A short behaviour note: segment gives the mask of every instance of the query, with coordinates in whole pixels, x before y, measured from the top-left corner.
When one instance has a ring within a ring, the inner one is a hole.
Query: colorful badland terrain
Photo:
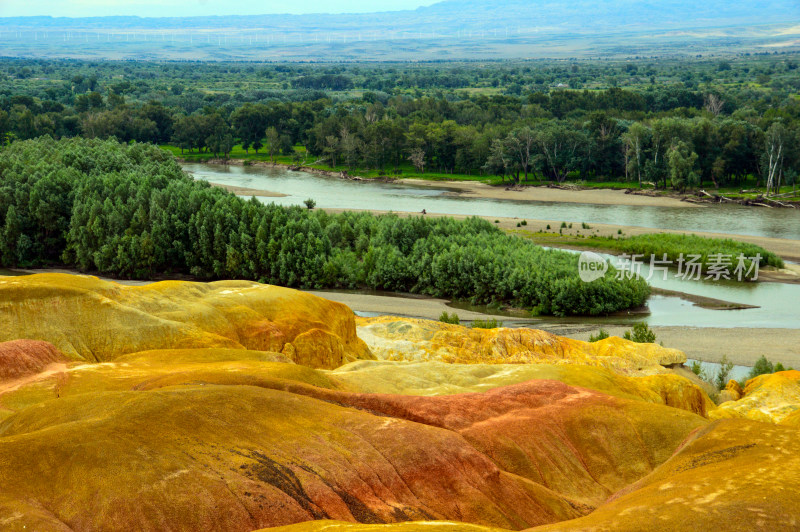
[[[125,286],[84,276],[44,274],[22,277],[0,277],[0,405],[0,528],[4,530],[201,530],[248,531],[281,527],[288,531],[459,530],[792,530],[800,527],[800,371],[783,372],[752,379],[742,391],[730,384],[727,403],[717,406],[698,383],[679,369],[686,355],[673,349],[612,338],[591,344],[524,329],[481,330],[406,318],[357,318],[348,307],[301,292],[249,282],[165,282],[144,286]]]

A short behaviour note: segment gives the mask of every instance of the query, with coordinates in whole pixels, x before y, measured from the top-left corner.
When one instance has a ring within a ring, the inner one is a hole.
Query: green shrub
[[[584,222],[583,224],[582,222],[582,228],[585,229],[591,229],[591,226],[588,224]]]
[[[748,375],[748,380],[762,375],[787,371],[783,364],[779,362],[774,364],[768,360],[763,354],[756,362]],[[789,368],[790,371],[792,368]]]
[[[605,339],[609,338],[609,334],[606,330],[601,328],[598,332],[597,335],[590,335],[589,342],[592,343]]]
[[[449,314],[445,311],[439,316],[439,322],[457,325],[461,324],[460,323],[460,319],[456,312]]]
[[[705,373],[705,371],[700,361],[692,361],[690,365],[690,370],[696,375],[702,378]]]
[[[307,208],[307,209],[312,210],[316,207],[316,201],[310,198],[304,201],[304,203]]]
[[[523,226],[527,226],[528,224],[526,220],[523,220],[519,223]]]
[[[593,246],[600,247],[632,255],[636,254],[644,256],[647,262],[652,255],[659,261],[666,255],[668,261],[676,266],[681,256],[688,261],[690,255],[698,255],[702,273],[706,275],[715,258],[721,254],[725,259],[730,258],[731,264],[719,266],[730,278],[737,279],[735,272],[740,254],[744,256],[742,277],[752,278],[755,271],[749,258],[761,255],[759,267],[772,266],[781,268],[785,265],[779,256],[759,246],[729,239],[721,239],[679,234],[644,234],[630,237],[614,239],[600,238],[592,242]],[[620,229],[617,234],[622,234]]]
[[[720,367],[717,372],[714,383],[719,390],[723,390],[727,385],[730,379],[730,374],[734,367],[734,364],[728,360],[727,355],[724,355],[720,362]]]
[[[478,329],[494,329],[503,327],[503,322],[500,322],[495,319],[489,319],[485,320],[474,320],[471,324],[471,328]]]
[[[645,322],[637,322],[631,330],[625,332],[623,338],[638,343],[656,343],[656,335]]]
[[[766,357],[762,355],[756,362],[751,370],[749,374],[749,378],[751,379],[761,375],[774,373],[774,369],[773,365]]]

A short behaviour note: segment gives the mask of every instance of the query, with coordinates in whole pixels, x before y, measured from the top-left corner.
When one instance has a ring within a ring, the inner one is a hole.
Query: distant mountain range
[[[706,26],[719,26],[733,24],[754,24],[782,22],[792,19],[800,19],[800,2],[796,0],[708,0],[704,1],[692,0],[536,0],[532,1],[512,0],[497,2],[482,0],[447,0],[428,7],[418,9],[415,13],[419,16],[454,20],[466,25],[496,24],[505,25],[533,24],[537,26],[561,27],[583,31],[590,31],[600,28],[620,28],[633,29]]]
[[[800,20],[800,0],[766,0],[756,1],[730,0],[709,0],[701,2],[694,0],[574,0],[495,1],[481,0],[446,0],[430,6],[414,10],[360,14],[332,14],[232,16],[168,17],[163,18],[119,17],[72,18],[60,17],[26,17],[0,18],[0,24],[7,26],[53,28],[63,27],[82,28],[220,28],[227,27],[260,28],[290,24],[302,24],[318,28],[330,24],[355,28],[376,24],[382,26],[409,29],[422,25],[427,29],[434,27],[458,29],[504,28],[508,26],[530,28],[551,27],[582,31],[590,31],[600,28],[624,28],[628,29],[667,28],[676,26],[703,27],[736,24],[758,24],[784,22],[791,19]]]
[[[381,46],[368,46],[361,50],[355,43],[399,41],[411,43],[405,55],[415,57],[415,51],[463,57],[525,56],[535,49],[524,48],[548,37],[552,49],[566,51],[601,50],[584,39],[613,34],[638,35],[630,47],[625,39],[615,40],[611,48],[617,53],[644,52],[648,33],[691,31],[687,39],[703,40],[702,46],[763,46],[775,40],[779,49],[788,49],[799,44],[794,41],[800,24],[800,0],[707,0],[700,2],[693,0],[536,0],[530,1],[446,0],[436,4],[414,10],[363,14],[272,15],[169,18],[113,17],[77,18],[29,17],[0,18],[0,55],[91,55],[129,57],[138,53],[170,57],[179,51],[155,50],[152,44],[155,35],[163,41],[185,43],[192,46],[209,45],[202,55],[220,58],[252,58],[254,52],[245,48],[260,45],[281,57],[303,59],[300,44],[308,50],[309,57],[369,58],[386,59],[388,52],[403,54],[403,46],[380,52]],[[90,47],[76,45],[93,41],[97,44]],[[780,25],[779,29],[758,27],[767,25]],[[470,42],[478,46],[483,52],[467,46]],[[710,29],[720,30],[702,34],[696,32]],[[420,46],[423,40],[435,47]],[[185,57],[189,50],[182,50],[178,55]],[[152,43],[144,47],[133,43]]]

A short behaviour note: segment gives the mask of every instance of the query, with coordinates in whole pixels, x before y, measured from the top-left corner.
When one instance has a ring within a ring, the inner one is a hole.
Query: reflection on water
[[[366,181],[352,181],[278,168],[185,164],[183,168],[199,178],[218,183],[277,192],[288,195],[281,198],[258,198],[267,203],[274,202],[283,205],[301,205],[306,198],[313,198],[320,208],[365,209],[419,212],[424,209],[432,213],[490,216],[626,225],[634,226],[800,239],[800,210],[751,208],[734,205],[723,205],[710,208],[684,207],[658,207],[579,204],[464,198],[445,194],[447,188],[438,189],[394,183],[390,184]]]

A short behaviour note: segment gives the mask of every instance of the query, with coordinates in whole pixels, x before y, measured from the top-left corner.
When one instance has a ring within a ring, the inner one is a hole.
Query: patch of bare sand
[[[209,182],[210,185],[224,189],[237,195],[250,197],[254,196],[261,197],[286,197],[286,194],[259,189],[256,189],[238,186]]]
[[[422,297],[407,297],[323,291],[308,291],[312,294],[333,301],[343,303],[355,311],[373,314],[420,318],[435,320],[439,318],[443,312],[451,313],[456,312],[462,320],[466,321],[487,319],[494,316],[478,312],[463,310],[457,310],[447,305],[450,301],[442,299]],[[507,321],[510,318],[501,318]]]
[[[661,327],[652,327],[659,341],[666,346],[684,351],[689,358],[710,362],[719,362],[725,356],[736,365],[752,366],[759,357],[766,356],[771,362],[780,362],[787,367],[800,367],[800,329],[723,328]],[[592,330],[581,332],[568,336],[582,340],[588,340],[590,335],[597,332],[598,328]],[[603,327],[612,335],[621,336],[629,327]]]
[[[652,327],[659,341],[668,347],[683,350],[689,358],[710,362],[719,362],[724,355],[736,365],[752,366],[759,357],[764,355],[774,362],[781,362],[786,366],[800,367],[800,329],[719,328],[665,327]],[[559,335],[586,341],[599,331],[600,325],[576,322],[572,323],[530,319],[526,320],[457,309],[447,305],[448,301],[434,298],[409,298],[389,296],[315,291],[311,293],[321,297],[346,304],[355,311],[386,315],[438,319],[442,312],[457,313],[463,321],[492,318],[502,321],[508,326],[522,326],[540,329]],[[602,325],[611,335],[621,336],[631,327]]]
[[[489,199],[535,201],[611,205],[703,208],[704,206],[692,203],[684,202],[679,199],[666,196],[650,196],[631,194],[627,194],[623,191],[610,189],[580,189],[570,190],[546,187],[532,186],[515,189],[488,185],[484,183],[471,181],[429,181],[417,179],[403,179],[402,183],[425,187],[446,188],[458,193],[461,197]]]

